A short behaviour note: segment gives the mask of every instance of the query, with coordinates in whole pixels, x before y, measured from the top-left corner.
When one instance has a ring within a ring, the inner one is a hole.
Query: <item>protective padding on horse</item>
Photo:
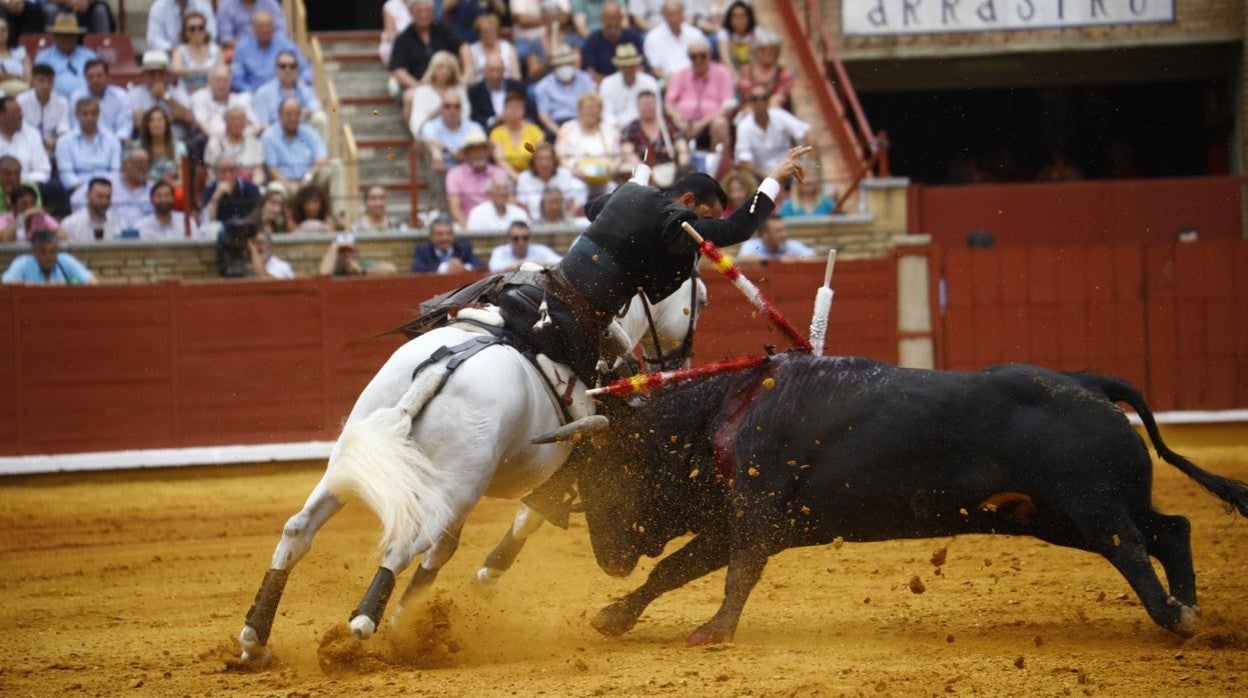
[[[254,629],[261,644],[267,644],[278,604],[280,600],[289,575],[289,570],[268,569],[261,586],[250,609],[247,614],[245,624]]]
[[[365,616],[372,620],[374,624],[378,624],[395,586],[395,577],[392,571],[384,567],[379,567],[370,586],[356,608],[349,617],[349,621],[361,615]]]

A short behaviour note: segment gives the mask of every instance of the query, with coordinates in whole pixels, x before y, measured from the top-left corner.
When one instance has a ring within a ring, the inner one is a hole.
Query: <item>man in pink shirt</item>
[[[732,76],[728,68],[711,60],[709,42],[699,38],[689,45],[688,52],[692,66],[673,73],[667,86],[666,105],[674,113],[673,118],[676,128],[697,141],[698,149],[713,149],[727,143],[730,133],[730,117],[736,106]]]
[[[503,170],[490,162],[491,146],[478,130],[467,136],[458,156],[460,162],[448,171],[445,179],[448,206],[450,214],[456,225],[462,228],[466,226],[468,212],[478,204],[488,200],[489,182],[496,176],[507,176]]]

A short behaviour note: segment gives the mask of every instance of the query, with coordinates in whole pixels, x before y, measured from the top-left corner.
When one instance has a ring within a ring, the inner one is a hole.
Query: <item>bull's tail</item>
[[[419,373],[397,405],[376,410],[363,419],[347,425],[340,436],[338,453],[330,462],[326,477],[328,488],[337,494],[355,493],[378,517],[382,526],[381,551],[395,545],[410,545],[415,552],[425,549],[438,538],[450,523],[451,514],[446,478],[409,436],[413,419],[437,393],[444,376],[444,370],[431,368]]]
[[[1213,494],[1236,509],[1243,515],[1248,516],[1248,484],[1213,474],[1200,468],[1189,460],[1173,451],[1163,441],[1152,413],[1142,395],[1129,383],[1116,377],[1077,373],[1076,378],[1088,389],[1101,394],[1111,401],[1126,403],[1137,412],[1148,434],[1159,457],[1178,469]]]

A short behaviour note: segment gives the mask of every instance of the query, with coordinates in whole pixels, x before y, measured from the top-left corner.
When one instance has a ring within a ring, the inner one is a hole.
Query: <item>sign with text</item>
[[[1174,20],[1174,0],[841,0],[842,32],[847,36],[903,35],[954,32],[985,32],[1127,24],[1166,23]]]

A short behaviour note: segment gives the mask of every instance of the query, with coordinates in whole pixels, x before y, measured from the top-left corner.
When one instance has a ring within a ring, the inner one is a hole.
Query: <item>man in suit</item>
[[[494,127],[503,112],[504,101],[507,93],[516,92],[527,95],[527,90],[522,82],[505,78],[505,67],[501,57],[496,52],[486,57],[482,73],[484,79],[468,87],[467,92],[471,110],[471,118],[480,124],[487,134]],[[531,99],[526,96],[526,118],[536,123],[536,109]]]
[[[439,216],[430,226],[430,238],[428,242],[420,244],[415,248],[412,271],[416,273],[428,273],[449,274],[486,268],[473,251],[469,241],[455,241],[453,223],[448,216]]]

